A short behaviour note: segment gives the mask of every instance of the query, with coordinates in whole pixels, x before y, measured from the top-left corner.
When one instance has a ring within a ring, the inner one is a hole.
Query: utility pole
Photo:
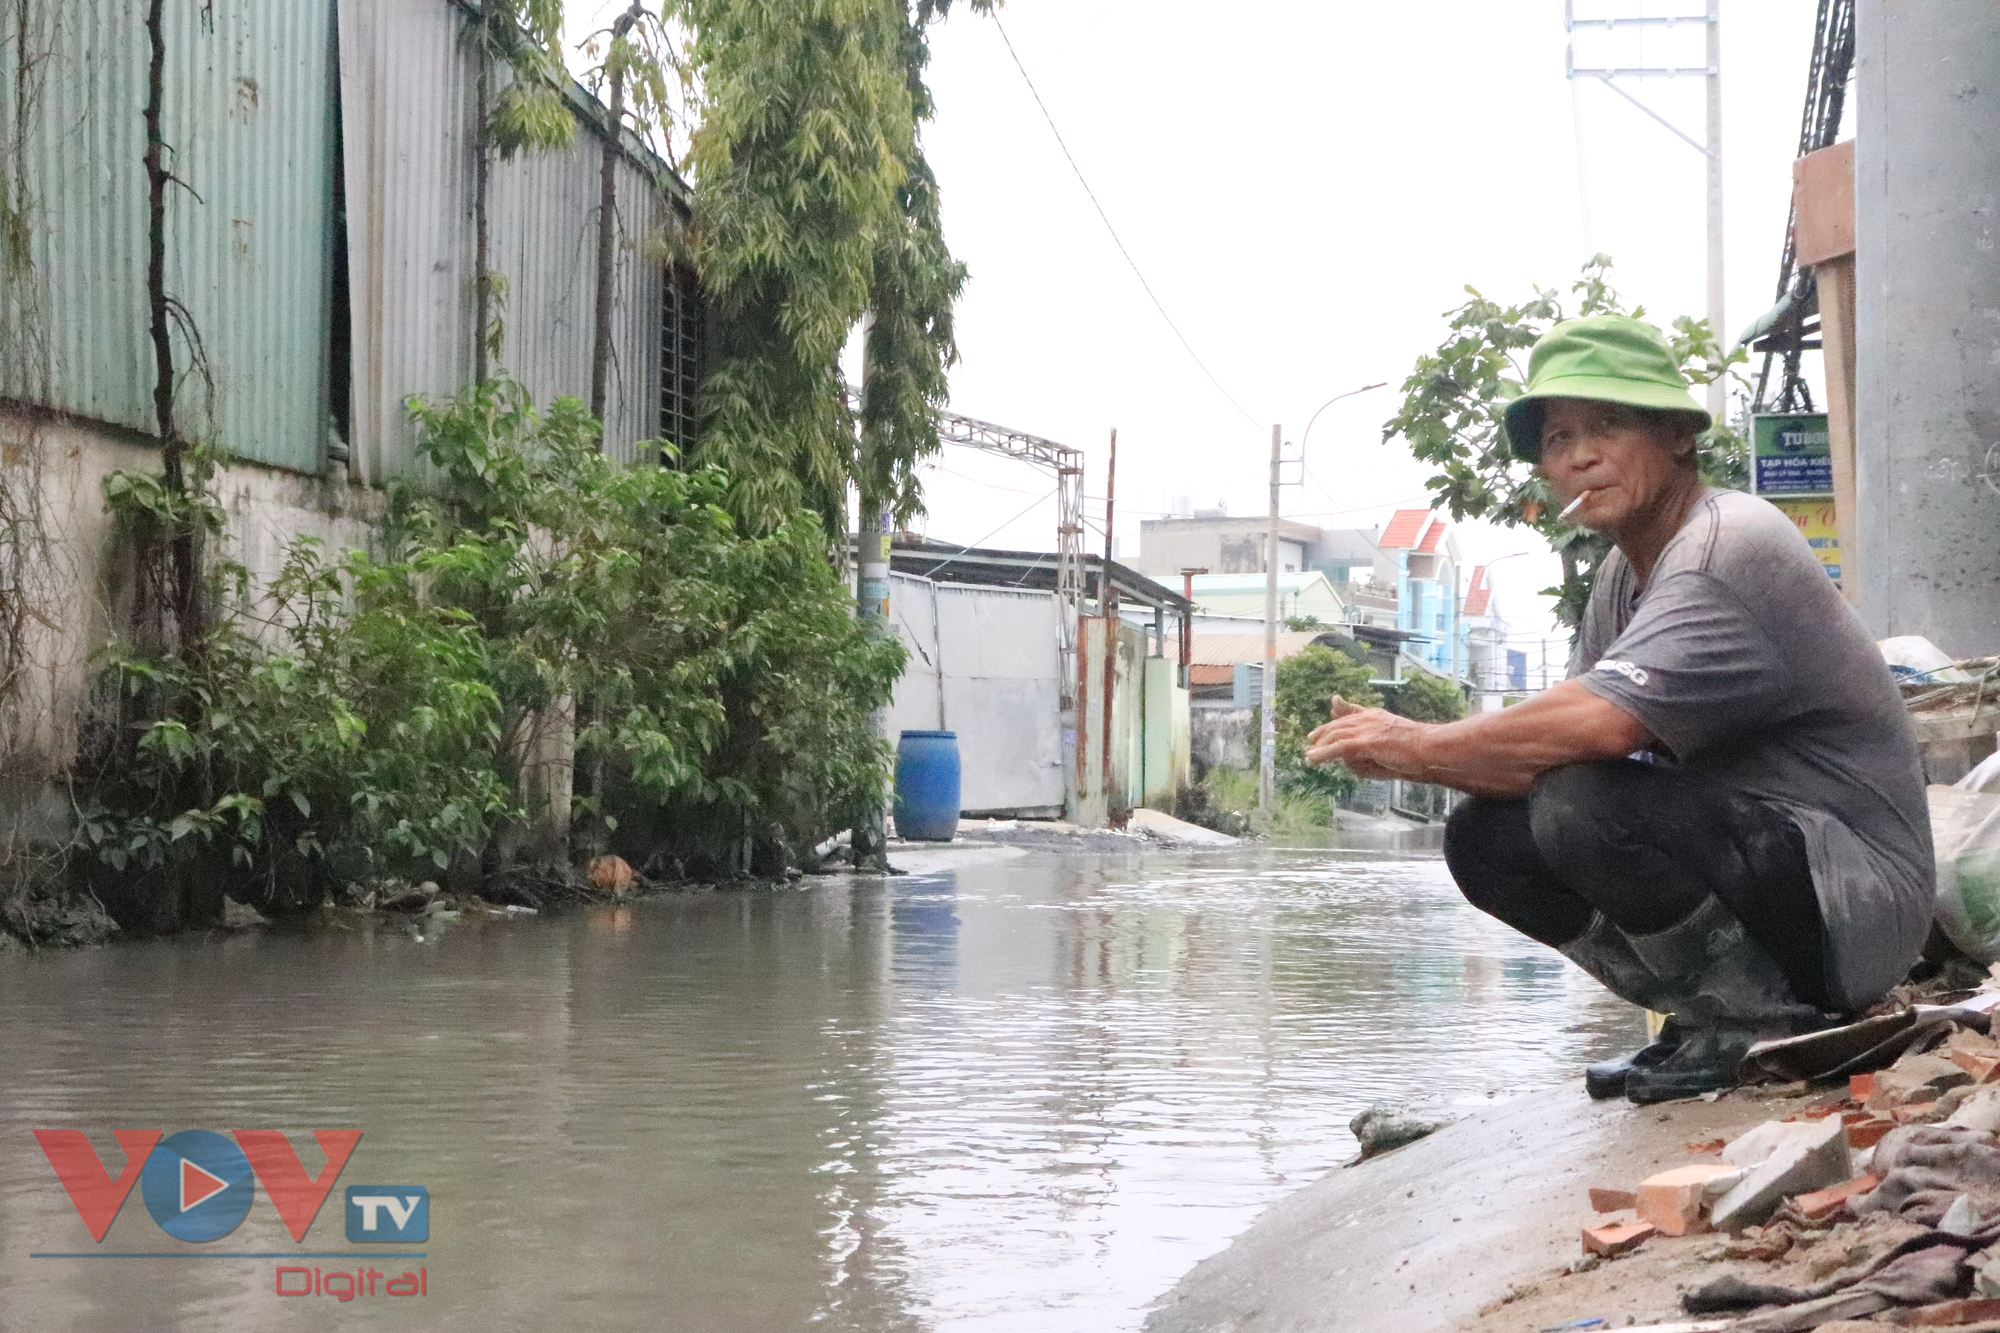
[[[890,621],[890,586],[891,519],[888,506],[865,494],[861,495],[857,540],[857,617],[872,635],[886,635],[892,632]],[[857,868],[887,870],[886,807],[889,795],[887,791],[853,833],[853,856]],[[870,714],[870,725],[876,736],[887,743],[888,719],[886,708]]]
[[[1719,345],[1726,345],[1724,291],[1723,181],[1722,173],[1720,0],[1707,0],[1704,14],[1671,16],[1638,16],[1580,19],[1573,16],[1574,0],[1565,0],[1565,29],[1572,36],[1566,54],[1566,75],[1572,80],[1594,77],[1706,158],[1706,244],[1707,250],[1706,319]],[[1666,28],[1697,24],[1705,27],[1705,60],[1703,66],[1582,67],[1575,64],[1575,31]],[[1706,87],[1706,142],[1698,141],[1615,82],[1619,78],[1694,77],[1703,77]],[[1707,386],[1707,406],[1719,425],[1726,410],[1726,385],[1720,376]]]
[[[857,617],[866,631],[877,637],[894,633],[890,617],[892,529],[891,509],[885,498],[860,490],[857,499],[856,571]],[[851,856],[857,868],[887,873],[889,869],[887,846],[887,816],[893,792],[885,789],[859,826],[852,830]],[[888,742],[888,713],[885,707],[870,714],[870,728],[881,742]],[[872,311],[863,318],[864,387],[872,375],[872,365],[865,351],[874,324]],[[862,432],[861,447],[867,450],[866,428],[857,412],[857,426]]]
[[[1192,689],[1191,672],[1192,612],[1184,612],[1181,617],[1179,641],[1180,666],[1179,673],[1179,683],[1183,689]],[[1180,571],[1184,581],[1184,598],[1192,607],[1193,601],[1193,577],[1210,573],[1209,567],[1184,567]]]
[[[1706,311],[1709,325],[1719,345],[1726,345],[1727,332],[1724,326],[1724,229],[1723,196],[1720,0],[1707,0],[1706,63],[1707,273]],[[1723,425],[1726,409],[1726,382],[1720,375],[1707,385],[1707,406],[1717,426]]]
[[[1266,605],[1264,661],[1261,682],[1261,706],[1259,789],[1259,809],[1268,816],[1275,810],[1275,724],[1277,645],[1277,602],[1281,476],[1281,426],[1274,424],[1271,431],[1269,510],[1266,550]]]
[[[1118,624],[1116,594],[1112,579],[1117,431],[1114,427],[1110,434],[1105,521],[1105,552],[1100,581],[1100,606],[1103,618],[1103,640],[1100,789],[1104,802],[1107,827],[1115,824],[1111,791],[1113,771],[1112,759],[1117,628]]]

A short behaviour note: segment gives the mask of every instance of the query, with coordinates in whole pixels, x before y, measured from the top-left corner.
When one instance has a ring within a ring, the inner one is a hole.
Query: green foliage
[[[1335,627],[1322,621],[1315,615],[1308,614],[1301,616],[1290,616],[1285,618],[1284,623],[1286,629],[1291,632],[1310,632],[1331,629]]]
[[[855,620],[816,519],[800,512],[756,537],[741,534],[723,506],[731,480],[715,469],[623,468],[596,451],[596,422],[570,398],[537,415],[518,384],[496,379],[446,403],[412,403],[435,486],[395,490],[387,549],[328,560],[310,539],[293,544],[281,575],[253,606],[241,603],[188,652],[150,654],[117,644],[103,660],[104,717],[83,772],[83,835],[112,869],[208,868],[269,902],[365,874],[422,874],[495,862],[535,816],[538,795],[529,760],[537,728],[577,707],[577,768],[597,775],[577,814],[636,861],[702,874],[740,868],[744,843],[766,864],[780,863],[844,826],[885,785],[887,754],[867,726],[901,669],[900,645],[869,636]],[[121,476],[106,491],[121,514],[151,501],[149,485]],[[241,568],[219,564],[225,582],[248,585]]]
[[[1460,688],[1445,678],[1425,672],[1416,672],[1389,690],[1384,705],[1389,711],[1414,720],[1426,722],[1450,722],[1466,715],[1466,699]]]
[[[1246,769],[1211,768],[1198,786],[1188,792],[1182,808],[1183,818],[1234,836],[1307,837],[1326,834],[1333,821],[1335,797],[1323,791],[1279,788],[1272,815],[1266,817],[1258,807],[1258,774]]]
[[[935,413],[944,400],[944,372],[955,358],[950,311],[966,276],[943,244],[935,180],[921,152],[918,129],[932,109],[921,75],[928,56],[924,28],[948,6],[924,0],[912,11],[899,0],[679,0],[673,11],[694,35],[686,57],[702,93],[688,161],[696,184],[695,246],[712,319],[701,454],[731,471],[733,512],[758,527],[800,504],[836,523],[851,484],[904,520],[918,510],[915,464],[937,448]],[[873,316],[866,341],[867,389],[859,441],[849,411],[838,356],[863,316]]]
[[[1382,697],[1371,683],[1371,672],[1339,651],[1314,645],[1278,663],[1276,699],[1276,760],[1280,785],[1294,794],[1314,793],[1336,800],[1355,791],[1360,781],[1342,764],[1310,768],[1305,762],[1306,739],[1311,730],[1330,719],[1331,700],[1337,696],[1367,707],[1381,707]]]
[[[1610,551],[1607,539],[1557,520],[1550,492],[1537,473],[1512,456],[1501,417],[1507,404],[1524,391],[1527,352],[1544,333],[1565,318],[1604,314],[1646,315],[1641,306],[1627,311],[1608,282],[1609,257],[1599,254],[1587,263],[1570,289],[1570,308],[1555,291],[1537,289],[1531,299],[1511,307],[1493,302],[1468,285],[1468,302],[1447,314],[1449,335],[1435,350],[1420,357],[1403,386],[1403,406],[1384,426],[1384,441],[1401,436],[1415,457],[1440,469],[1425,485],[1456,519],[1482,519],[1508,526],[1529,526],[1543,535],[1563,561],[1564,583],[1544,591],[1558,599],[1557,615],[1566,625],[1578,623],[1597,563]],[[1701,386],[1730,373],[1747,358],[1742,348],[1725,351],[1705,322],[1683,316],[1674,321],[1668,338],[1689,381]],[[1699,456],[1704,478],[1712,485],[1740,488],[1747,481],[1747,449],[1741,434],[1724,422],[1699,437]]]
[[[465,32],[467,40],[482,48],[487,55],[507,61],[513,76],[494,101],[484,129],[485,141],[507,159],[524,150],[553,150],[573,143],[577,125],[563,92],[569,81],[561,52],[562,0],[484,0]]]
[[[693,88],[693,72],[683,60],[661,15],[636,2],[607,28],[588,37],[582,47],[590,66],[583,76],[587,87],[604,102],[606,87],[615,81],[622,85],[622,113],[642,139],[666,139],[679,115],[680,106]]]

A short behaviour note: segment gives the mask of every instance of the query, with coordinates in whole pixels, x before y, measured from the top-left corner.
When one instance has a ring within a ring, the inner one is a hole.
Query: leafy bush
[[[1342,763],[1312,768],[1305,763],[1306,739],[1311,730],[1330,719],[1331,700],[1337,696],[1364,706],[1375,707],[1382,705],[1382,695],[1373,687],[1371,671],[1339,651],[1322,646],[1311,646],[1278,664],[1276,694],[1276,762],[1280,786],[1289,793],[1318,795],[1334,802],[1358,789],[1359,779]]]
[[[1504,409],[1525,390],[1527,353],[1541,336],[1566,318],[1605,314],[1647,315],[1642,306],[1627,310],[1609,283],[1610,258],[1600,253],[1587,262],[1571,288],[1572,308],[1553,290],[1536,289],[1531,299],[1509,307],[1467,286],[1468,301],[1447,314],[1448,334],[1434,351],[1421,355],[1401,387],[1404,397],[1398,413],[1383,425],[1383,440],[1402,437],[1416,459],[1440,469],[1425,485],[1457,520],[1485,519],[1507,527],[1526,526],[1540,533],[1563,562],[1564,583],[1543,592],[1557,599],[1556,616],[1568,626],[1578,624],[1598,565],[1611,547],[1602,535],[1564,523],[1542,477],[1513,455],[1504,428]],[[1725,347],[1705,321],[1683,316],[1674,320],[1667,338],[1685,376],[1697,387],[1734,374],[1749,353]],[[1725,421],[1698,437],[1698,455],[1704,482],[1738,490],[1747,484],[1747,441]]]
[[[101,715],[82,772],[82,834],[106,867],[177,876],[199,869],[267,902],[312,901],[330,884],[354,876],[500,868],[554,808],[537,738],[574,724],[576,772],[585,780],[574,808],[584,833],[668,874],[779,866],[854,819],[886,782],[887,753],[867,725],[901,669],[901,646],[861,628],[816,518],[801,512],[751,538],[721,508],[731,482],[721,471],[622,466],[598,453],[596,423],[576,400],[560,399],[538,416],[519,385],[495,380],[446,403],[412,402],[432,483],[395,488],[384,550],[328,559],[310,539],[293,544],[280,577],[252,603],[242,568],[218,562],[210,597],[223,613],[201,639],[169,653],[116,644],[103,658]],[[106,487],[114,510],[126,515],[149,488],[123,476]]]
[[[1463,691],[1444,677],[1420,671],[1400,682],[1388,691],[1384,705],[1389,711],[1411,719],[1427,722],[1449,722],[1465,716],[1466,703]]]

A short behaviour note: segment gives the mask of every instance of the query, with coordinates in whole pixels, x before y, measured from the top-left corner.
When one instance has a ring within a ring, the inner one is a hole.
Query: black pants
[[[1453,813],[1445,830],[1444,857],[1470,904],[1544,943],[1559,947],[1581,936],[1596,910],[1629,934],[1652,934],[1680,923],[1711,894],[1721,899],[1781,967],[1801,1001],[1827,1007],[1827,939],[1800,831],[1777,810],[1722,784],[1675,768],[1624,760],[1566,766],[1543,773],[1525,799],[1472,798]]]

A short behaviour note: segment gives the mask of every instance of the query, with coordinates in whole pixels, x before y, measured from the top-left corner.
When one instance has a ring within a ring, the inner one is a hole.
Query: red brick
[[[1726,1146],[1727,1140],[1720,1138],[1715,1138],[1706,1140],[1692,1141],[1684,1144],[1685,1150],[1698,1154],[1711,1154],[1718,1153]]]
[[[1582,1229],[1581,1235],[1583,1250],[1588,1254],[1594,1254],[1609,1258],[1626,1254],[1637,1248],[1657,1233],[1657,1228],[1645,1221]]]
[[[1609,1188],[1593,1187],[1588,1191],[1593,1212],[1603,1213],[1636,1208],[1637,1197],[1635,1191]]]
[[[1717,1163],[1685,1166],[1657,1174],[1642,1182],[1637,1192],[1637,1211],[1640,1219],[1657,1227],[1664,1235],[1677,1236],[1707,1230],[1705,1211],[1709,1183],[1718,1177],[1739,1175],[1741,1169]]]
[[[1816,1220],[1831,1214],[1843,1204],[1873,1190],[1880,1181],[1871,1174],[1865,1174],[1841,1184],[1799,1195],[1792,1200],[1793,1207],[1806,1218]]]
[[[1848,1122],[1846,1131],[1850,1147],[1856,1150],[1874,1147],[1895,1125],[1892,1120],[1871,1117],[1857,1122]]]
[[[1996,1069],[2000,1069],[2000,1054],[1988,1054],[1975,1051],[1955,1050],[1944,1052],[1947,1058],[1973,1076],[1976,1082],[1984,1083],[1992,1080]]]
[[[1876,1073],[1870,1072],[1848,1076],[1849,1097],[1858,1102],[1864,1101],[1874,1093],[1876,1082]]]

